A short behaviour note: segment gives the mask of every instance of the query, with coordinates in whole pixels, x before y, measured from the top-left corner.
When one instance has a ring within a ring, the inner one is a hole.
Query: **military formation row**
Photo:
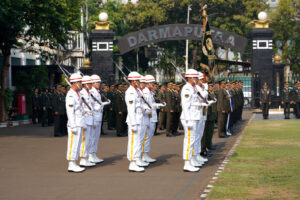
[[[218,129],[219,137],[227,137],[231,135],[230,130],[234,123],[241,119],[243,107],[243,102],[242,83],[238,82],[231,83],[222,81],[216,84],[208,84],[208,77],[195,70],[191,69],[186,72],[186,83],[179,85],[169,83],[166,88],[161,86],[159,92],[153,76],[149,75],[143,77],[136,72],[131,72],[128,76],[128,85],[124,84],[117,85],[118,89],[113,93],[115,98],[113,102],[105,97],[100,89],[100,79],[96,74],[90,77],[86,76],[81,77],[79,74],[74,74],[70,77],[71,87],[66,97],[66,109],[68,117],[68,142],[67,159],[69,163],[68,171],[79,172],[83,171],[85,166],[92,166],[99,162],[104,161],[96,156],[97,148],[101,130],[103,113],[105,106],[109,107],[113,104],[116,104],[107,111],[115,111],[115,117],[119,117],[124,120],[108,119],[109,128],[112,128],[110,122],[115,121],[121,124],[127,124],[127,127],[121,126],[123,130],[117,125],[117,132],[119,135],[128,134],[128,142],[127,157],[129,161],[129,171],[134,171],[138,172],[143,171],[145,167],[156,160],[149,156],[151,140],[157,129],[158,119],[160,129],[166,127],[167,136],[177,136],[178,127],[182,127],[184,131],[183,159],[185,160],[184,167],[184,171],[198,171],[203,164],[208,161],[207,157],[207,150],[215,148],[211,141],[216,120],[218,121]],[[80,163],[81,167],[76,164],[76,160],[81,156]]]

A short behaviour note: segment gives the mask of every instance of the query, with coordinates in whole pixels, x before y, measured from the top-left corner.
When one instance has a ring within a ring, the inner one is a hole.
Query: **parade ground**
[[[67,162],[65,158],[67,145],[67,137],[63,137],[57,138],[53,137],[53,127],[44,128],[37,125],[28,125],[16,127],[0,129],[0,199],[7,200],[23,199],[34,200],[47,199],[51,200],[56,199],[87,199],[91,200],[96,199],[126,199],[130,200],[141,199],[158,200],[175,199],[199,199],[201,194],[209,182],[242,131],[253,113],[249,111],[244,111],[243,121],[234,129],[236,134],[228,138],[218,138],[215,132],[213,141],[217,146],[217,150],[211,152],[215,155],[210,157],[208,163],[197,173],[189,173],[183,171],[182,149],[183,141],[183,135],[175,137],[167,137],[163,134],[153,137],[152,142],[150,155],[159,161],[147,167],[145,172],[141,173],[136,173],[128,172],[128,167],[129,163],[126,157],[127,143],[127,137],[118,137],[112,132],[108,135],[101,136],[99,144],[98,156],[104,159],[104,162],[79,174],[67,173]]]

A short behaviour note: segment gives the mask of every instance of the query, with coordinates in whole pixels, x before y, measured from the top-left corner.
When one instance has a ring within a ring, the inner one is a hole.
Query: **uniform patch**
[[[184,96],[187,98],[190,96],[187,94]]]
[[[133,101],[129,101],[129,104],[133,104]]]

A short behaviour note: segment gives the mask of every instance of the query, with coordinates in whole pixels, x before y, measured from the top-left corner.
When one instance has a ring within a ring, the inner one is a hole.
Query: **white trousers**
[[[101,132],[101,126],[102,122],[96,122],[97,125],[93,126],[92,128],[91,137],[91,141],[90,146],[89,153],[96,153],[98,150],[98,143],[100,138]]]
[[[127,159],[130,161],[134,161],[141,157],[141,138],[141,134],[142,126],[140,125],[136,125],[136,129],[137,129],[134,133],[131,128],[131,125],[128,125],[128,137],[127,154]]]
[[[197,129],[195,138],[194,151],[193,155],[195,155],[200,154],[201,150],[201,139],[202,139],[205,127],[205,122],[207,121],[203,119],[205,118],[201,118],[197,124]]]
[[[72,161],[70,160],[74,161],[78,160],[78,159],[80,152],[80,148],[82,141],[82,130],[84,130],[80,127],[77,128],[77,133],[74,133],[72,132],[70,127],[67,128],[68,132],[68,144],[66,158],[67,160]]]
[[[146,152],[146,153],[150,152],[150,148],[151,140],[154,134],[156,126],[156,122],[150,122],[150,125],[148,126],[146,126],[145,130],[145,134],[142,145],[142,152]]]
[[[82,141],[80,151],[80,157],[82,158],[86,158],[90,152],[91,145],[89,144],[91,144],[91,140],[92,126],[90,126],[88,125],[86,129],[83,130],[82,135]]]
[[[227,116],[226,128],[226,132],[227,132],[229,128],[230,116],[231,116],[229,112]]]
[[[190,128],[187,127],[186,120],[181,120],[184,129],[184,133],[183,150],[183,159],[186,160],[190,160],[193,154],[193,151],[195,140],[196,131],[197,123],[199,123],[199,121],[192,121],[188,123],[191,123],[192,127]]]

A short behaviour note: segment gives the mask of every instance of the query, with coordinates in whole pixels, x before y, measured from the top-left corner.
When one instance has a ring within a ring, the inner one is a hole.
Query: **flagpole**
[[[186,40],[186,51],[185,62],[185,66],[187,72],[188,69],[188,46],[189,42],[190,41]],[[193,10],[191,8],[191,4],[188,5],[187,20],[187,24],[189,24],[190,10]]]

